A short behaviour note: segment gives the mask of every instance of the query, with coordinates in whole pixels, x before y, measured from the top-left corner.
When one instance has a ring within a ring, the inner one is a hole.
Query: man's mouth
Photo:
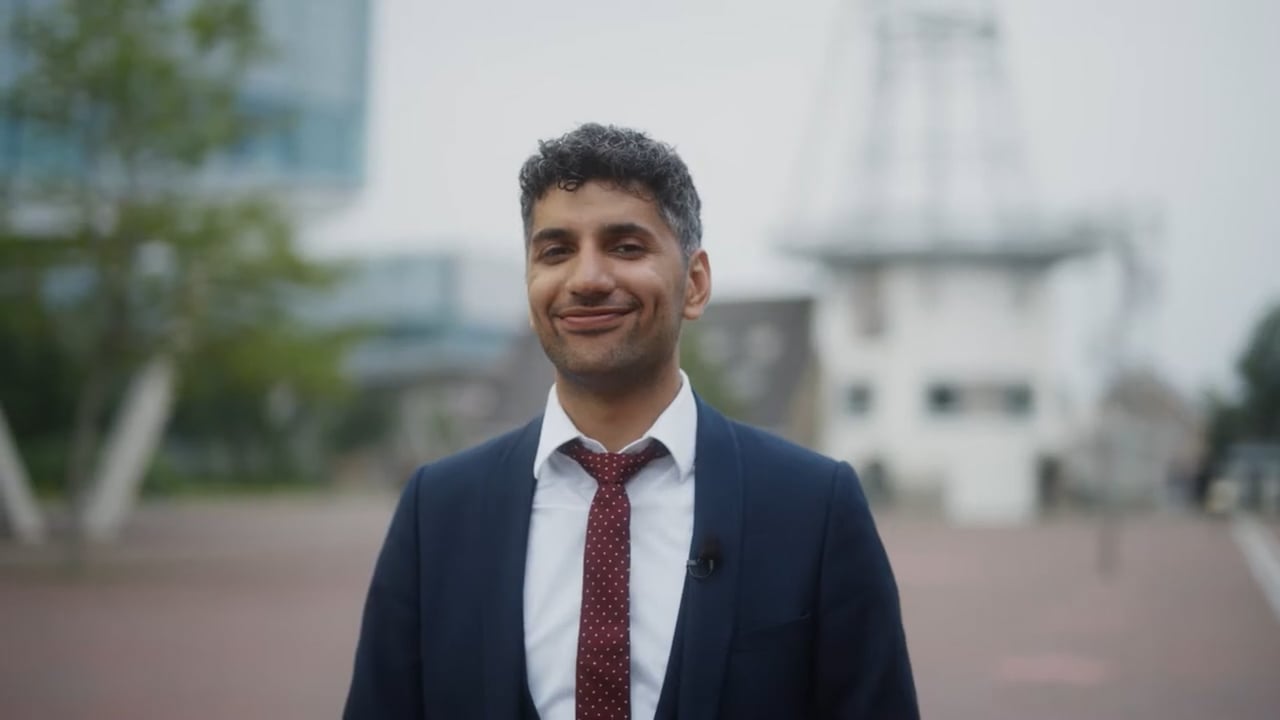
[[[581,332],[585,333],[605,331],[616,327],[623,317],[631,312],[631,308],[625,307],[604,307],[600,308],[575,308],[559,313],[558,317],[563,327],[570,332]]]

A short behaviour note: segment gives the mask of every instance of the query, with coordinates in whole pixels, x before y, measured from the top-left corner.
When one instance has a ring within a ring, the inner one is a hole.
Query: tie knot
[[[658,440],[653,440],[641,451],[634,453],[596,453],[585,447],[579,440],[575,439],[561,447],[560,451],[580,464],[589,475],[602,485],[619,485],[628,481],[650,462],[668,454],[668,450]]]

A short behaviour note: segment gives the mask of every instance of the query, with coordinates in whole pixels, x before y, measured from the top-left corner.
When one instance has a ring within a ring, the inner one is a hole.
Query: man
[[[520,171],[530,320],[556,373],[543,415],[523,428],[420,469],[405,489],[376,566],[368,596],[345,716],[348,720],[456,719],[627,720],[631,718],[908,720],[918,715],[894,578],[852,468],[723,417],[697,397],[677,363],[681,321],[698,319],[710,298],[712,273],[701,240],[700,201],[687,169],[674,150],[635,131],[589,124],[541,146]]]

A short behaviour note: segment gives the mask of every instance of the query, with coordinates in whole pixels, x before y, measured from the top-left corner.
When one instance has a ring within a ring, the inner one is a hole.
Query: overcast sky
[[[690,166],[704,200],[705,239],[721,296],[795,285],[801,277],[778,263],[770,234],[782,221],[804,129],[811,120],[825,55],[842,4],[836,1],[654,0],[642,3],[497,0],[456,1],[374,0],[367,184],[362,196],[318,228],[316,243],[326,249],[396,252],[458,247],[521,259],[515,173],[538,139],[558,135],[583,121],[601,121],[637,127],[676,145]],[[1260,310],[1280,297],[1280,63],[1275,32],[1280,26],[1280,3],[1272,0],[1021,0],[999,3],[1016,117],[1038,198],[1048,208],[1144,207],[1159,212],[1160,304],[1145,318],[1135,348],[1186,391],[1230,383],[1231,364]],[[1092,366],[1109,296],[1109,276],[1087,261],[1066,267],[1058,282],[1064,359],[1078,368]],[[867,68],[856,60],[841,69],[857,106]],[[853,22],[847,41],[865,49],[867,41]],[[860,137],[864,113],[854,112],[847,131]]]

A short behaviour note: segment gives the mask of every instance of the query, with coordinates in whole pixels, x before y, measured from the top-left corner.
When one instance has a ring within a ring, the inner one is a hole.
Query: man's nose
[[[605,254],[595,249],[585,249],[580,251],[574,261],[567,288],[572,294],[582,296],[593,296],[606,295],[612,292],[616,285],[608,259]]]

